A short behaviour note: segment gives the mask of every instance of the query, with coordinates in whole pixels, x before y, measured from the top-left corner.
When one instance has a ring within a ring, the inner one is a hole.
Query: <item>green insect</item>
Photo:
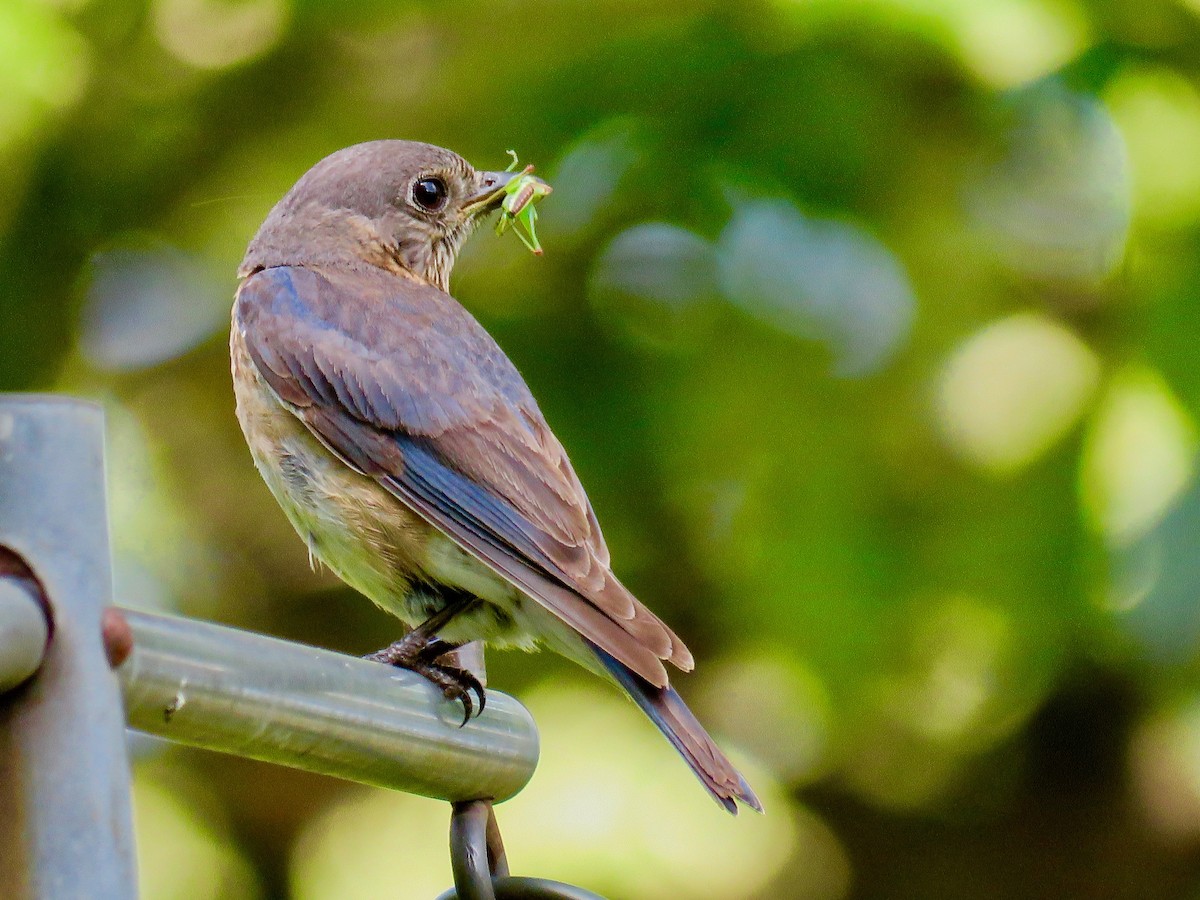
[[[496,225],[496,234],[501,235],[511,226],[528,249],[536,255],[541,255],[543,251],[537,238],[535,229],[537,217],[536,203],[552,192],[551,186],[533,175],[534,166],[527,165],[505,185],[500,218]],[[513,161],[505,171],[514,171],[519,164],[517,154],[509,149]]]

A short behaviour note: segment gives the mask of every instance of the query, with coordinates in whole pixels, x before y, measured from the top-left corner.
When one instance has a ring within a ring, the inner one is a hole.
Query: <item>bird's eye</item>
[[[412,194],[414,202],[425,210],[433,212],[441,209],[446,204],[448,197],[448,190],[446,184],[441,178],[433,177],[427,177],[414,182],[412,189]]]

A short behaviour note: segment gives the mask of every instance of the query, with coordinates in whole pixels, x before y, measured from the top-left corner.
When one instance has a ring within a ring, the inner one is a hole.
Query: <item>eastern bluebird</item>
[[[759,799],[669,684],[664,661],[688,672],[694,658],[678,636],[616,580],[596,517],[570,462],[515,367],[473,317],[448,293],[451,268],[461,244],[485,214],[497,208],[510,173],[478,172],[456,154],[428,144],[378,140],[341,150],[318,163],[276,205],[246,250],[233,312],[231,356],[238,415],[258,470],[309,550],[347,583],[414,628],[406,637],[372,657],[421,672],[471,710],[470,689],[484,702],[483,688],[467,673],[436,661],[451,649],[478,639],[498,647],[548,647],[620,685],[659,727],[717,801],[736,814],[738,799],[761,812]]]

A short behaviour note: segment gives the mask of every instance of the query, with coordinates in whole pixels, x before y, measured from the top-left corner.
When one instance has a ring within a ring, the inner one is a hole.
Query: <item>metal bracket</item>
[[[450,848],[455,887],[439,896],[437,900],[551,900],[605,900],[601,896],[577,887],[545,879],[511,876],[492,802],[488,800],[472,800],[452,804]]]

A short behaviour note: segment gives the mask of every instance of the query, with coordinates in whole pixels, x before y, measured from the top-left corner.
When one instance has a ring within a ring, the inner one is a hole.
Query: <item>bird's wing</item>
[[[431,286],[384,273],[276,267],[251,275],[240,288],[234,314],[253,362],[272,390],[326,446],[355,468],[371,476],[453,540],[647,680],[662,687],[668,680],[661,659],[690,670],[693,660],[681,640],[615,579],[594,513],[561,445],[551,432],[520,375],[492,339],[453,298]]]

